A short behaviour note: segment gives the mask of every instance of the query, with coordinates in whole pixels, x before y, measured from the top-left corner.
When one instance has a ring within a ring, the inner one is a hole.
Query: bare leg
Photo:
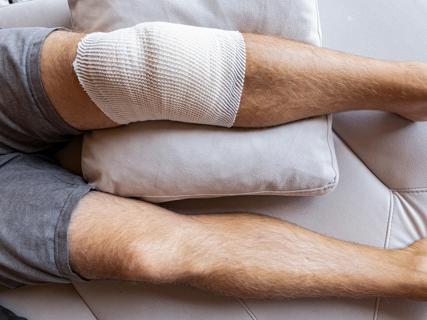
[[[52,103],[64,120],[72,126],[81,130],[87,130],[113,127],[118,126],[107,117],[104,114],[90,99],[81,87],[73,69],[72,64],[76,55],[77,45],[83,35],[69,32],[58,31],[51,34],[46,40],[43,46],[41,68],[42,80],[46,91]]]
[[[146,203],[99,193],[90,193],[76,209],[70,228],[70,255],[74,269],[88,279],[103,279],[143,280],[156,283],[169,282],[181,282],[223,294],[242,297],[375,296],[405,297],[427,299],[427,244],[424,239],[406,250],[385,250],[352,244],[325,237],[276,219],[246,213],[221,215],[182,216]],[[237,126],[267,126],[336,111],[371,108],[400,113],[412,119],[425,120],[426,78],[425,66],[420,64],[384,62],[350,56],[271,37],[247,35],[248,55],[247,81]],[[67,122],[77,128],[85,130],[115,126],[89,99],[80,86],[71,67],[76,47],[81,35],[57,31],[48,38],[43,51],[42,75],[47,92],[57,110]],[[357,265],[347,261],[357,261]]]
[[[243,127],[258,127],[275,125],[313,116],[335,112],[357,109],[375,109],[394,112],[413,120],[427,120],[427,66],[421,63],[389,62],[359,57],[314,47],[296,42],[269,36],[246,34],[245,38],[247,46],[247,68],[244,91],[236,125]],[[46,41],[42,56],[42,77],[48,94],[57,110],[66,121],[76,128],[84,130],[112,127],[117,125],[106,117],[91,101],[82,89],[72,68],[78,42],[83,35],[64,32],[54,32]]]
[[[427,65],[419,63],[393,62],[370,59],[319,48],[296,42],[270,37],[246,34],[246,39],[248,60],[244,92],[236,126],[253,127],[275,125],[322,114],[359,109],[375,109],[397,113],[413,120],[427,120]]]
[[[144,202],[93,192],[83,199],[74,213],[69,232],[71,261],[74,269],[88,279],[115,279],[143,281],[158,283],[184,283],[221,294],[239,297],[265,298],[339,296],[355,297],[382,296],[427,299],[427,244],[424,239],[406,250],[383,250],[336,240],[303,229],[280,220],[253,214],[227,214],[190,216],[180,215]]]

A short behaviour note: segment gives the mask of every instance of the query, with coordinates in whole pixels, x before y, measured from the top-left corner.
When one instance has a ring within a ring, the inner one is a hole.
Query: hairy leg
[[[260,35],[244,34],[247,48],[247,66],[244,90],[239,111],[235,125],[242,127],[259,127],[276,125],[318,115],[356,109],[376,109],[397,113],[412,120],[427,120],[427,66],[421,63],[405,62],[389,62],[365,58],[337,52],[275,37]],[[112,127],[118,125],[103,114],[82,89],[72,67],[76,54],[77,45],[83,34],[57,31],[50,35],[44,45],[42,56],[42,78],[48,95],[61,116],[70,124],[76,128],[84,130]]]
[[[236,122],[236,126],[253,127],[275,125],[322,114],[359,109],[375,109],[397,113],[412,120],[427,120],[427,65],[421,63],[384,61],[346,54],[301,43],[266,36],[246,34],[247,56],[247,69],[244,91],[238,117]]]
[[[80,130],[88,130],[115,127],[117,125],[107,117],[104,114],[89,98],[80,85],[72,66],[76,53],[78,43],[83,36],[83,34],[61,31],[56,31],[49,35],[43,46],[41,65],[41,73],[42,79],[46,92],[55,108],[64,120],[74,127]]]
[[[74,269],[83,276],[90,279],[113,279],[145,281],[156,283],[184,283],[220,294],[241,297],[268,298],[338,296],[355,297],[382,296],[427,299],[427,244],[424,239],[406,250],[385,250],[350,243],[323,236],[277,219],[260,215],[244,213],[188,216],[176,214],[165,209],[139,201],[93,192],[84,198],[74,212],[69,231],[71,263]]]

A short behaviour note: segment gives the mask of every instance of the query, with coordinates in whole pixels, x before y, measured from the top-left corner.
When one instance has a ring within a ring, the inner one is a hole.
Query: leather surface
[[[32,320],[86,320],[94,320],[96,319],[84,301],[80,297],[75,289],[69,285],[49,285],[37,287],[27,287],[11,290],[2,290],[0,293],[0,305],[4,306],[9,309],[14,311],[17,315]]]
[[[113,282],[98,282],[87,284],[79,284],[75,286],[85,301],[90,305],[93,312],[97,319],[113,320],[120,319],[132,320],[149,319],[173,319],[178,320],[197,319],[212,320],[216,319],[251,320],[250,315],[240,301],[211,295],[194,289],[172,286],[159,286],[140,284]]]
[[[334,116],[334,129],[357,154],[373,173],[391,189],[400,191],[417,190],[423,190],[427,188],[427,143],[427,127],[425,123],[413,123],[393,114],[373,111],[356,111]]]
[[[30,0],[32,1],[17,3],[1,8],[0,18],[0,28],[5,27],[30,27],[34,26],[43,27],[70,27],[71,23],[71,18],[67,2],[67,0]]]
[[[341,181],[334,192],[326,196],[302,199],[298,198],[249,197],[208,200],[189,200],[168,204],[172,208],[189,213],[242,210],[247,210],[266,213],[283,218],[306,227],[338,238],[383,247],[402,247],[420,238],[427,236],[427,197],[424,190],[393,190],[424,187],[427,183],[424,173],[424,151],[427,147],[423,141],[426,124],[409,124],[395,116],[368,112],[337,115],[335,119],[335,129],[342,139],[336,138],[336,150],[341,173]],[[249,301],[243,303],[228,299],[220,299],[183,288],[172,290],[168,287],[156,287],[103,282],[75,286],[81,296],[75,290],[70,296],[61,294],[63,287],[44,287],[41,292],[29,287],[31,295],[22,289],[0,292],[0,303],[17,312],[21,310],[35,319],[91,319],[75,308],[75,298],[87,304],[97,319],[168,319],[172,318],[185,319],[245,319],[246,313],[250,319],[335,320],[375,319],[382,320],[423,320],[427,318],[427,303],[393,299],[343,300],[336,299],[283,301],[279,302]],[[425,60],[427,56],[426,9],[427,3],[423,0],[406,1],[396,0],[320,0],[320,9],[326,45],[340,50],[381,57],[395,54],[396,58]],[[41,296],[46,296],[50,302],[48,307],[40,304]],[[61,317],[51,311],[52,306],[62,308]],[[0,9],[0,25],[4,20],[3,9]]]

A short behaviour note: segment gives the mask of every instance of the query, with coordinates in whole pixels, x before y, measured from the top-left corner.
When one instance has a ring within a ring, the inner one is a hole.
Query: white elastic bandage
[[[80,83],[91,99],[110,119],[119,124],[150,120],[169,120],[232,127],[239,108],[244,82],[246,63],[245,43],[242,34],[238,32],[188,26],[158,22],[138,24],[132,28],[122,29],[107,33],[94,33],[86,35],[80,42],[73,66]]]

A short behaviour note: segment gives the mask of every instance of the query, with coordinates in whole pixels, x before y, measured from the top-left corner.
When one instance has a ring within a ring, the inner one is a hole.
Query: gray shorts
[[[91,188],[81,178],[70,173],[59,166],[51,155],[58,145],[65,142],[71,137],[81,133],[65,123],[52,106],[44,90],[40,75],[40,56],[42,43],[48,34],[54,30],[45,28],[0,29],[0,284],[10,287],[15,287],[25,284],[38,284],[48,282],[64,283],[72,281],[85,281],[71,270],[68,251],[67,232],[71,215],[78,202]]]

